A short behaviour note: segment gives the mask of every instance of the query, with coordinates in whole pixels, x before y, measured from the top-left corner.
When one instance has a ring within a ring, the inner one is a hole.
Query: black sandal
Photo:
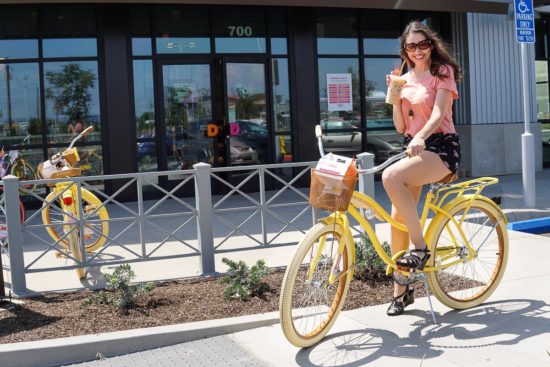
[[[405,290],[400,296],[394,297],[387,310],[387,316],[394,316],[403,315],[405,307],[413,303],[414,303],[414,289],[411,288],[410,290],[408,286]],[[402,297],[402,302],[397,300]]]
[[[422,249],[411,249],[406,252],[403,256],[396,261],[396,265],[406,268],[413,269],[422,270],[425,266],[427,262],[430,257],[430,251],[426,248]],[[424,253],[423,258],[414,253]]]

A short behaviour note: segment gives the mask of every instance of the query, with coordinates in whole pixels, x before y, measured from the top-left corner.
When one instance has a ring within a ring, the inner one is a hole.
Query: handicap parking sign
[[[534,12],[532,0],[514,0],[514,8],[516,31],[516,41],[520,43],[535,43],[535,35]]]

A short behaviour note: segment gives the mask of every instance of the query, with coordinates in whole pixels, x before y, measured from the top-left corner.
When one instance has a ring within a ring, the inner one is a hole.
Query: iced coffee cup
[[[390,81],[388,86],[386,98],[385,102],[392,105],[397,104],[401,97],[401,92],[405,83],[405,79],[400,76],[396,75],[389,75]]]

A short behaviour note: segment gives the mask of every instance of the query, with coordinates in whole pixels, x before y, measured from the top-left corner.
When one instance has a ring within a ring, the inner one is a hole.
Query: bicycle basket
[[[311,169],[311,179],[309,203],[314,207],[331,211],[346,211],[357,183],[357,175],[349,176],[340,176],[319,171],[315,169]]]
[[[53,165],[48,161],[44,161],[38,165],[38,170],[39,176],[45,179],[50,179],[61,178],[81,176],[81,172],[80,168],[71,168],[60,166]]]

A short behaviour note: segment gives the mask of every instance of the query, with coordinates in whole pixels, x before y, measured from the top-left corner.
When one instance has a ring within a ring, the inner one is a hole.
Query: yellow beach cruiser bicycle
[[[505,270],[508,254],[507,219],[500,209],[490,198],[480,195],[483,189],[498,182],[498,178],[484,177],[457,183],[433,183],[426,194],[421,215],[421,225],[432,256],[423,270],[407,271],[397,269],[396,260],[406,252],[402,251],[392,257],[384,251],[373,227],[368,220],[374,218],[386,222],[402,231],[407,231],[406,225],[396,221],[372,198],[360,192],[354,191],[357,177],[342,177],[342,195],[334,195],[333,188],[327,189],[313,168],[310,201],[313,205],[333,212],[309,229],[300,243],[283,279],[280,302],[280,318],[283,331],[289,342],[298,347],[308,347],[320,341],[331,328],[344,304],[354,272],[355,260],[355,247],[348,214],[358,222],[365,235],[369,237],[378,255],[387,265],[387,274],[392,276],[398,284],[407,285],[422,280],[440,302],[453,309],[464,309],[477,306],[486,300],[494,291],[501,280]],[[392,163],[407,156],[404,152],[391,158],[382,165],[364,170],[358,169],[359,174],[371,174],[380,171]],[[316,131],[321,157],[324,153],[321,138],[321,129],[318,125]],[[434,214],[433,219],[427,220],[430,212]]]
[[[49,235],[64,248],[68,250],[77,265],[81,264],[83,260],[83,248],[87,253],[96,250],[104,245],[108,237],[109,229],[109,215],[107,210],[100,200],[92,192],[82,187],[79,191],[76,183],[69,181],[60,181],[52,185],[53,189],[45,198],[42,209],[42,220]],[[68,148],[62,152],[58,153],[39,165],[38,170],[42,177],[55,179],[81,176],[81,169],[76,166],[80,160],[78,150],[74,145],[78,140],[84,137],[94,129],[90,126],[73,139]],[[79,279],[85,278],[85,269],[79,266],[76,270]],[[83,247],[80,240],[83,240]]]

